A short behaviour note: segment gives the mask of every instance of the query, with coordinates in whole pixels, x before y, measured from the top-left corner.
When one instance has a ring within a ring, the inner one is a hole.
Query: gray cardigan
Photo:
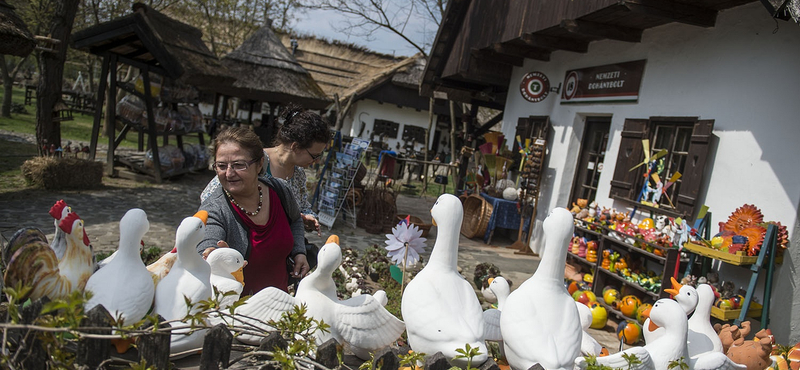
[[[226,241],[230,247],[239,251],[248,260],[252,246],[250,242],[247,229],[239,215],[235,212],[232,205],[220,185],[201,204],[199,210],[205,210],[209,213],[206,229],[205,237],[197,247],[198,253],[202,253],[206,248],[217,247],[216,243],[221,240]],[[266,179],[258,178],[260,182],[275,190],[281,202],[285,213],[288,218],[294,240],[294,246],[290,255],[293,259],[296,254],[305,254],[304,224],[301,218],[297,204],[288,189],[279,181],[273,178]]]

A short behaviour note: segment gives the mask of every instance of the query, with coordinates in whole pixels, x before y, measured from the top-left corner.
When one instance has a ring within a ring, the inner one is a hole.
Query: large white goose
[[[670,294],[675,301],[677,301],[680,306],[684,311],[687,316],[693,314],[698,302],[698,294],[695,288],[690,285],[686,285],[680,284],[674,277],[670,277],[672,288],[668,289],[664,289],[664,291]],[[646,344],[657,339],[665,332],[663,327],[650,326],[648,320],[645,320],[642,330],[645,341]]]
[[[240,252],[232,248],[216,248],[207,256],[207,262],[211,268],[211,284],[222,295],[220,299],[220,308],[224,309],[230,306],[239,299],[244,287],[243,276],[243,269],[247,264]],[[233,291],[234,294],[228,293]]]
[[[497,300],[497,308],[492,308],[488,309],[483,313],[485,325],[485,340],[502,341],[502,336],[500,328],[500,321],[501,313],[510,292],[510,288],[507,280],[501,276],[497,276],[497,277],[489,279],[489,286],[488,288]]]
[[[714,352],[723,353],[723,347],[718,335],[711,325],[710,318],[711,308],[715,299],[715,295],[712,287],[707,284],[701,284],[695,289],[698,297],[698,302],[694,311],[688,322],[688,349],[690,358],[696,358],[701,355],[708,352]]]
[[[178,257],[171,270],[158,284],[155,291],[154,313],[161,315],[166,320],[181,320],[189,313],[196,313],[198,309],[189,310],[183,297],[187,297],[192,304],[212,297],[212,286],[210,280],[211,270],[209,265],[196,251],[196,247],[204,237],[207,212],[199,211],[194,216],[185,218],[177,228],[175,245],[177,249]],[[205,330],[199,330],[189,335],[185,335],[186,330],[175,330],[171,336],[170,353],[173,354],[201,348]],[[178,326],[183,324],[179,323],[172,326]]]
[[[501,327],[504,343],[505,354],[510,366],[515,369],[527,369],[538,363],[547,370],[564,369],[572,369],[575,358],[580,356],[582,333],[578,311],[572,298],[564,287],[563,280],[567,249],[573,233],[573,218],[571,213],[563,208],[554,208],[543,223],[545,246],[540,263],[534,275],[522,284],[509,295],[501,315]]]
[[[410,346],[416,352],[431,355],[441,351],[455,366],[467,366],[464,359],[452,360],[458,354],[457,349],[464,348],[466,344],[479,349],[481,354],[473,358],[473,364],[482,364],[487,358],[487,351],[484,341],[484,327],[483,312],[476,294],[470,283],[457,272],[457,262],[459,234],[463,216],[463,206],[458,198],[449,194],[442,194],[431,209],[433,225],[437,226],[437,237],[428,263],[409,283],[403,293],[401,308],[407,331]]]
[[[274,287],[265,288],[248,299],[246,303],[235,310],[237,325],[248,329],[253,325],[264,331],[274,330],[262,324],[272,320],[279,320],[282,313],[299,304],[306,304],[308,316],[321,320],[330,325],[330,333],[315,332],[316,340],[319,345],[331,338],[346,346],[357,356],[363,359],[369,359],[369,353],[377,351],[390,345],[401,335],[404,328],[403,323],[386,310],[372,295],[365,294],[342,301],[338,299],[332,273],[341,265],[342,257],[337,236],[332,235],[318,253],[318,264],[315,270],[299,282],[295,298]],[[261,337],[244,333],[236,339],[249,344],[258,344]]]

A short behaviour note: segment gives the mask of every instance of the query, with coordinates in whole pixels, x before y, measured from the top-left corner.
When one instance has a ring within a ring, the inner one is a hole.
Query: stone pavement
[[[116,250],[119,236],[118,222],[129,208],[142,208],[147,213],[151,228],[144,238],[145,246],[157,246],[163,251],[173,249],[175,230],[183,218],[193,215],[199,206],[199,194],[213,174],[210,170],[184,175],[162,184],[145,184],[121,185],[114,183],[99,190],[83,191],[62,191],[24,190],[0,194],[0,231],[3,243],[20,227],[39,227],[51,240],[54,234],[54,223],[48,212],[51,206],[60,199],[64,199],[85,221],[87,233],[96,252]],[[458,265],[467,279],[471,281],[475,266],[482,262],[490,262],[499,267],[503,276],[513,281],[512,290],[532,275],[539,263],[539,257],[515,254],[515,249],[509,248],[514,241],[509,236],[516,237],[516,232],[504,233],[496,231],[492,245],[485,245],[481,238],[468,239],[462,235],[459,241],[459,252]],[[385,246],[385,234],[368,234],[364,229],[353,227],[353,219],[345,220],[340,216],[330,230],[323,225],[320,237],[314,232],[307,232],[308,241],[321,246],[330,234],[338,234],[341,246],[362,250],[372,245]],[[398,213],[417,216],[427,223],[431,222],[430,209],[436,200],[432,197],[411,197],[400,194],[397,200]],[[618,351],[618,343],[613,331],[617,324],[610,320],[605,330],[590,329],[593,336],[613,353]],[[436,228],[432,226],[427,243],[429,253],[435,241]]]

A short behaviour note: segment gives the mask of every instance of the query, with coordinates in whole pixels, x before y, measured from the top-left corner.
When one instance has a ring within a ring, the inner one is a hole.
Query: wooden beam
[[[619,41],[632,42],[641,42],[642,30],[634,28],[611,25],[599,23],[580,20],[562,20],[560,27],[571,33],[593,37],[605,38]]]
[[[523,58],[545,61],[550,61],[550,51],[542,48],[534,47],[516,46],[516,45],[500,43],[496,43],[491,46],[491,50],[499,54],[522,57]]]
[[[476,136],[480,136],[489,131],[489,129],[503,119],[504,113],[502,110],[500,113],[492,118],[484,124],[477,129],[474,134]]]
[[[589,42],[576,40],[565,38],[548,36],[533,34],[523,34],[520,38],[521,41],[527,45],[547,49],[562,50],[580,53],[587,53]]]
[[[451,0],[447,2],[447,6],[429,56],[423,75],[423,80],[420,86],[420,95],[427,97],[432,97],[435,87],[432,83],[433,77],[441,77],[447,61],[447,57],[451,52],[455,41],[459,33],[468,9],[472,0]]]
[[[493,62],[515,66],[522,67],[524,62],[524,58],[520,56],[509,55],[507,54],[502,54],[490,49],[477,49],[473,48],[471,51],[472,56],[478,59],[485,59]]]
[[[655,0],[626,0],[621,4],[632,12],[649,16],[659,18],[673,22],[677,22],[707,28],[714,27],[718,11],[712,9],[704,8],[684,3],[679,3],[671,1]]]
[[[133,42],[139,40],[139,36],[133,33],[129,36],[123,37],[119,39],[114,40],[108,43],[97,46],[91,48],[92,53],[96,54],[116,48],[120,46],[128,44]]]

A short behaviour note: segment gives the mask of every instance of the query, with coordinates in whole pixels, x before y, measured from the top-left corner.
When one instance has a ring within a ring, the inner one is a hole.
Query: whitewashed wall
[[[414,108],[400,107],[394,104],[385,103],[381,104],[373,100],[361,100],[353,104],[343,124],[342,132],[353,137],[358,136],[362,121],[366,125],[361,137],[368,140],[373,130],[375,119],[381,119],[399,123],[398,132],[397,137],[384,139],[388,144],[390,149],[394,150],[398,141],[402,141],[402,133],[405,126],[409,125],[421,127],[427,130],[429,122],[429,115],[428,111],[418,111]],[[423,147],[423,143],[417,143],[416,150],[421,151]],[[432,146],[433,140],[433,132],[430,133],[429,142]]]
[[[549,62],[526,60],[523,68],[514,68],[504,118],[510,122],[532,115],[549,115],[555,131],[539,209],[539,224],[552,207],[567,206],[586,116],[611,116],[610,140],[597,197],[598,205],[622,209],[626,207],[608,198],[624,120],[628,118],[647,118],[653,116],[692,116],[715,120],[712,153],[709,159],[710,177],[706,177],[707,191],[700,203],[708,205],[713,213],[713,225],[725,220],[738,207],[746,203],[758,206],[767,220],[776,220],[789,227],[791,244],[782,266],[777,269],[773,294],[770,327],[780,343],[793,344],[800,341],[800,250],[800,224],[797,217],[800,200],[800,169],[796,164],[800,155],[800,26],[791,22],[773,21],[761,3],[756,2],[719,13],[716,27],[709,29],[679,24],[671,24],[645,31],[641,43],[605,41],[591,43],[587,54],[555,52]],[[528,103],[517,91],[522,78],[527,72],[540,71],[547,75],[552,85],[559,85],[567,70],[636,60],[647,59],[638,103],[559,104],[560,95],[553,93],[540,103]],[[738,286],[746,286],[749,275],[745,269],[725,265],[720,270],[721,278],[735,280]],[[532,239],[532,249],[540,248],[540,224]],[[514,133],[514,125],[507,125],[503,132],[508,136]]]

